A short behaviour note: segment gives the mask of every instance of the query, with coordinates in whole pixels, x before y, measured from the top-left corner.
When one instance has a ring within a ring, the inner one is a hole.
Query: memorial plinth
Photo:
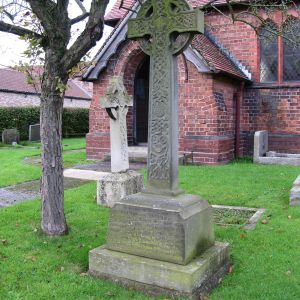
[[[201,299],[211,291],[221,280],[228,271],[230,265],[228,244],[214,241],[211,206],[205,201],[196,196],[183,194],[173,197],[142,193],[138,193],[124,198],[114,206],[111,212],[106,245],[92,250],[89,255],[89,271],[92,275],[112,280],[126,286],[135,288],[152,295],[166,294],[173,297],[182,296],[192,299]]]
[[[211,208],[206,201],[196,196],[184,194],[178,186],[178,116],[177,67],[176,56],[188,45],[194,32],[204,32],[204,17],[201,11],[192,9],[186,0],[147,0],[141,6],[136,19],[130,20],[128,24],[128,37],[139,39],[142,50],[150,56],[150,68],[149,97],[150,101],[148,151],[148,186],[140,193],[125,197],[115,205],[111,212],[106,245],[91,251],[89,258],[89,273],[137,288],[154,295],[163,294],[201,299],[218,283],[227,271],[229,264],[229,251],[227,243],[215,243],[214,239]]]

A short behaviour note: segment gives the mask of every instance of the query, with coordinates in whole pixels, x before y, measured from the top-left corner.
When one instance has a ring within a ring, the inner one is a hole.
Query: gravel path
[[[18,203],[35,199],[40,198],[40,181],[38,180],[23,183],[12,186],[0,188],[0,208],[3,207],[11,206]],[[64,189],[68,189],[77,187],[88,182],[88,181],[81,180],[69,178],[64,178]]]

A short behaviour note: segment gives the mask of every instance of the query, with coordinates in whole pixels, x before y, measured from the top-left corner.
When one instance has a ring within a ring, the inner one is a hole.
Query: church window
[[[282,36],[283,44],[283,81],[300,81],[300,21],[295,19],[289,19],[283,28],[283,38]]]
[[[277,30],[276,26],[272,23],[269,23],[261,28],[260,33],[260,82],[274,82],[278,81],[278,35],[276,34]]]
[[[290,18],[282,25],[282,34],[280,34],[275,24],[270,22],[261,27],[259,39],[260,49],[260,83],[285,83],[297,81],[300,81],[300,20],[292,18]]]

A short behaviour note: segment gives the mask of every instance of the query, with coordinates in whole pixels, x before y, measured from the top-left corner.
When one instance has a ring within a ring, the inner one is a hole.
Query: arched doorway
[[[149,101],[149,77],[150,59],[147,55],[142,61],[139,66],[136,72],[134,84],[134,141],[135,145],[147,143],[148,139],[148,123]]]

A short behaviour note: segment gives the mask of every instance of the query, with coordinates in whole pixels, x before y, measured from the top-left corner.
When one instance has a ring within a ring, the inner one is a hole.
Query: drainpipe
[[[241,114],[241,104],[243,99],[244,89],[245,84],[243,80],[240,84],[239,91],[237,92],[236,101],[236,112],[235,135],[235,158],[237,158],[241,157],[240,148],[241,141],[240,138],[240,132]]]

